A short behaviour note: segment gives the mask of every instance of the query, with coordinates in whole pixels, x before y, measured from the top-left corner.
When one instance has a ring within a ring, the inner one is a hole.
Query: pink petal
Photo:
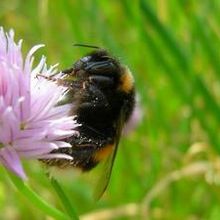
[[[54,153],[50,153],[52,154],[48,154],[42,155],[38,158],[41,159],[55,159],[53,158],[64,159],[71,160],[74,158],[71,156],[66,154]]]
[[[63,141],[54,141],[53,143],[57,145],[59,149],[60,148],[70,148],[73,146],[71,144]]]
[[[39,158],[42,155],[49,154],[51,151],[51,149],[45,148],[41,147],[43,148],[36,148],[25,150],[20,150],[18,151],[17,149],[17,153],[21,156],[19,157],[31,159],[35,158]]]
[[[3,165],[8,169],[12,171],[14,173],[19,176],[23,179],[27,179],[27,178],[25,174],[20,160],[18,155],[15,150],[10,146],[8,146],[1,149],[0,150],[0,160]]]
[[[58,149],[58,147],[55,142],[40,141],[33,141],[32,143],[32,139],[22,139],[14,141],[13,146],[16,150],[16,151],[20,153],[21,152],[25,152],[37,150],[39,149],[41,151],[49,152],[55,149]]]

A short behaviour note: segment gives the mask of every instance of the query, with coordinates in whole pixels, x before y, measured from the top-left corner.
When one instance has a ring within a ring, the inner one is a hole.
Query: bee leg
[[[84,171],[88,171],[90,170],[97,165],[98,162],[93,159],[93,156],[97,150],[97,146],[92,144],[86,143],[88,144],[80,144],[78,147],[74,148],[71,154],[71,155],[73,158],[73,164],[75,164],[75,166],[81,168],[83,172]]]
[[[92,82],[96,83],[99,87],[105,88],[112,87],[114,84],[113,78],[107,76],[99,75],[94,75],[89,77],[89,81]]]
[[[87,89],[87,94],[88,94],[83,101],[80,106],[80,109],[84,109],[86,110],[90,108],[95,109],[93,108],[101,107],[99,108],[105,107],[105,108],[109,106],[109,104],[108,100],[107,100],[105,95],[96,85],[92,84],[91,83]],[[108,79],[107,81],[106,79],[107,83],[109,83]]]
[[[57,150],[53,150],[52,153],[63,153],[72,156],[73,160],[59,159],[43,159],[39,160],[51,166],[57,166],[61,168],[70,167],[77,167],[81,169],[83,171],[88,171],[97,165],[98,161],[97,163],[93,158],[93,156],[97,150],[97,146],[95,144],[89,143],[78,143],[74,140],[71,141],[72,148],[62,148]]]
[[[109,108],[109,106],[108,102],[102,102],[101,100],[101,103],[98,99],[90,102],[82,103],[80,107],[80,113],[85,112],[89,110],[98,111],[96,112],[100,111],[100,107],[103,110],[107,110],[105,109]],[[94,118],[94,113],[93,116]],[[88,112],[87,114],[89,114]]]

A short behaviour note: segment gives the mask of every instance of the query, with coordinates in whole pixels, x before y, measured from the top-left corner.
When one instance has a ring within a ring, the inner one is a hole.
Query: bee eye
[[[91,58],[91,56],[86,56],[84,57],[79,60],[75,62],[73,66],[75,71],[77,71],[83,69],[87,66],[87,64]]]

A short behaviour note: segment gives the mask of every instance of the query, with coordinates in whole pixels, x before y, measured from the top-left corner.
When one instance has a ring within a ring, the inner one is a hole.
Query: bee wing
[[[116,127],[117,128],[116,133],[115,143],[113,149],[111,153],[106,159],[104,162],[101,173],[96,184],[93,196],[96,200],[100,199],[107,187],[110,180],[111,175],[115,158],[117,151],[120,138],[122,130],[124,120],[123,119],[123,114],[121,113],[118,121]]]

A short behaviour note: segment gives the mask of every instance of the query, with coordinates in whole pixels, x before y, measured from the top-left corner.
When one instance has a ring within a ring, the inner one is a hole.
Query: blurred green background
[[[82,43],[100,46],[109,50],[124,63],[128,65],[134,74],[137,90],[139,94],[143,118],[134,132],[125,137],[121,141],[109,186],[105,194],[100,201],[96,202],[90,197],[91,191],[90,181],[72,171],[66,176],[61,178],[57,177],[82,219],[87,220],[98,219],[184,219],[191,220],[208,219],[212,220],[220,219],[220,162],[219,158],[220,148],[219,126],[220,116],[220,55],[220,0],[205,0],[201,1],[191,0],[157,0],[153,1],[141,0],[111,0],[83,0],[79,1],[69,0],[0,0],[0,25],[7,30],[13,28],[16,33],[16,40],[22,38],[24,42],[23,47],[25,53],[34,45],[41,43],[46,44],[45,48],[38,51],[36,57],[38,61],[42,53],[47,56],[48,64],[60,63],[59,69],[67,68],[77,59],[84,55],[89,49],[72,47],[73,43]],[[14,220],[19,219],[50,219],[16,192],[1,167],[0,170],[0,219]],[[30,161],[25,164],[31,187],[53,205],[63,210],[62,205],[54,192],[42,166],[37,163]]]

